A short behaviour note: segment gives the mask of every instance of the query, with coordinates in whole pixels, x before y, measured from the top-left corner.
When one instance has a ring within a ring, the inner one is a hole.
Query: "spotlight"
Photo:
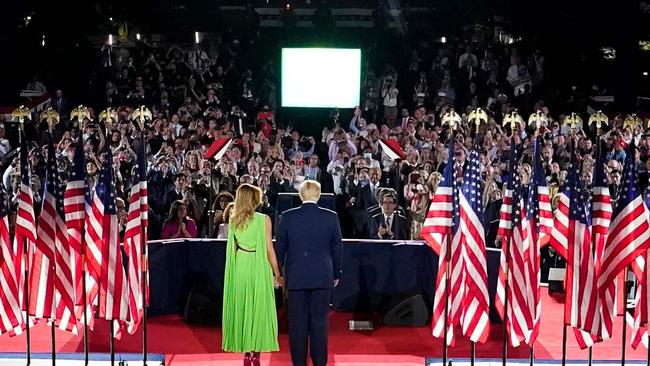
[[[108,36],[108,45],[112,46],[113,44],[113,36],[114,35],[110,34]]]
[[[643,76],[648,76],[649,73],[646,71],[644,71],[643,74]]]
[[[195,44],[199,44],[200,42],[200,33],[197,31],[196,30],[194,36],[195,40]]]
[[[141,35],[140,33],[136,33],[136,40],[140,41],[141,39]]]
[[[45,45],[45,35],[42,35],[42,39],[41,44],[43,48]]]
[[[444,36],[443,35],[440,39],[440,42],[444,44],[445,43],[447,42],[447,38]]]
[[[294,27],[297,21],[295,14],[293,5],[291,1],[285,1],[283,4],[281,11],[280,17],[286,28],[287,27]]]

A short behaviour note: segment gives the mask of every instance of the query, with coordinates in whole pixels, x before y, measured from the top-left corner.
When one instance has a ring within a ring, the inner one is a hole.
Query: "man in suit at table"
[[[397,196],[391,193],[383,195],[381,205],[382,208],[380,213],[375,214],[371,219],[370,226],[370,239],[395,240],[409,240],[409,228],[407,218],[399,214],[396,209],[397,205]]]
[[[308,345],[313,366],[323,366],[327,364],[328,350],[328,315],[332,289],[337,285],[341,275],[342,247],[341,232],[337,214],[333,211],[317,206],[321,191],[320,183],[309,179],[301,185],[299,193],[302,203],[300,207],[288,210],[281,215],[276,237],[276,251],[279,264],[284,268],[288,293],[289,317],[289,333],[292,362],[294,366],[306,366]]]

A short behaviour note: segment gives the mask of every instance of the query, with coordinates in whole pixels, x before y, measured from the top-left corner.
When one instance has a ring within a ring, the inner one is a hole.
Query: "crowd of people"
[[[643,132],[644,125],[623,128],[623,116],[611,115],[605,134],[596,135],[595,126],[587,126],[587,105],[574,89],[559,98],[553,90],[555,105],[546,101],[552,86],[546,79],[544,54],[540,50],[520,51],[516,46],[493,43],[440,43],[425,49],[413,49],[403,66],[376,65],[370,60],[364,66],[361,104],[353,110],[351,120],[324,121],[321,135],[311,136],[276,118],[276,67],[271,59],[253,70],[246,45],[219,37],[203,44],[183,47],[140,42],[134,47],[104,47],[100,53],[89,96],[93,118],[83,122],[69,116],[73,107],[60,89],[53,93],[52,106],[62,117],[51,135],[37,114],[26,127],[37,203],[45,171],[45,153],[48,143],[56,144],[59,168],[64,173],[69,169],[73,141],[83,135],[90,186],[96,183],[105,143],[113,150],[117,194],[125,202],[134,179],[137,146],[142,143],[139,128],[128,118],[134,109],[144,104],[154,115],[145,131],[150,212],[149,238],[226,237],[229,212],[236,188],[245,182],[260,187],[263,193],[263,204],[257,209],[273,218],[279,193],[296,191],[304,180],[319,180],[323,192],[333,194],[344,238],[420,239],[420,230],[449,154],[455,154],[460,171],[473,146],[479,145],[483,174],[488,246],[500,246],[497,230],[513,127],[502,124],[505,116],[516,110],[526,123],[529,114],[540,110],[549,120],[539,135],[528,125],[515,130],[516,142],[527,149],[522,159],[529,162],[532,137],[538,136],[542,139],[544,165],[552,191],[557,192],[564,182],[570,158],[569,145],[572,138],[576,140],[586,186],[590,186],[597,138],[604,139],[608,178],[614,192],[618,191],[626,146],[632,138],[637,140],[638,173],[647,181],[650,140]],[[6,166],[2,179],[15,205],[18,186],[19,161],[11,153],[18,140],[4,132],[7,125],[0,129],[0,153]],[[448,152],[446,142],[451,135],[448,127],[441,124],[441,116],[453,108],[463,119],[456,134],[456,151]],[[219,161],[204,159],[204,152],[220,137],[233,138],[233,144]],[[98,113],[109,106],[116,109],[120,118],[106,135]],[[479,106],[490,116],[478,129],[467,121],[468,114]],[[392,140],[402,148],[405,158],[393,160],[379,142]],[[585,122],[577,131],[563,124],[568,113],[577,112]],[[122,203],[119,222],[126,225],[126,210]],[[35,78],[29,84],[44,90],[45,86]]]

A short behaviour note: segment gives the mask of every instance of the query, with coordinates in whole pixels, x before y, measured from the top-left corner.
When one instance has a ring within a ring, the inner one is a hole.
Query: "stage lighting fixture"
[[[199,44],[200,42],[200,33],[197,31],[196,30],[194,34],[195,44]]]
[[[291,1],[285,1],[282,8],[281,13],[281,19],[285,27],[294,27],[297,21],[294,11],[294,7]]]
[[[444,36],[443,35],[440,39],[440,42],[444,44],[445,43],[447,42],[447,38]]]
[[[136,40],[140,41],[141,39],[141,35],[140,33],[136,33]]]
[[[646,71],[644,71],[643,74],[643,76],[647,76],[650,74]]]
[[[45,35],[42,35],[42,39],[41,44],[43,48],[45,45]]]

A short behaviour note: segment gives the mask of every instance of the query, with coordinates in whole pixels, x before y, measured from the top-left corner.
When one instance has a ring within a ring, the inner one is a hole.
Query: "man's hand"
[[[379,236],[381,237],[385,236],[388,232],[387,228],[385,226],[381,226],[378,231]]]

